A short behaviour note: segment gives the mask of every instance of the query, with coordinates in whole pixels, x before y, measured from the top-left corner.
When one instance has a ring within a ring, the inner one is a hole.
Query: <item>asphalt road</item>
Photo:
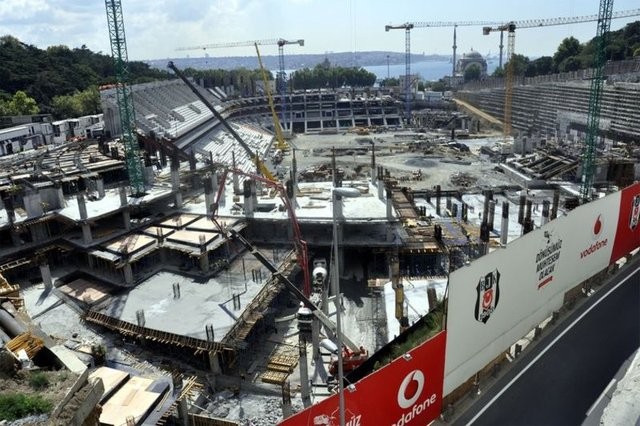
[[[529,352],[487,392],[480,397],[465,413],[456,420],[454,424],[493,425],[580,425],[585,419],[587,411],[605,389],[620,367],[640,345],[640,266],[632,264],[614,280],[603,287],[589,300],[578,308],[559,326],[547,335]]]

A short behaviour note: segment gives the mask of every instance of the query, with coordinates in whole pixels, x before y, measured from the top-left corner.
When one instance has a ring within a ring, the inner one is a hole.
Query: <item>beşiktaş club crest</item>
[[[640,220],[640,195],[636,195],[632,200],[631,213],[629,225],[630,229],[633,230],[637,227]]]
[[[498,304],[499,298],[499,287],[500,273],[496,268],[496,270],[480,278],[477,287],[477,297],[474,315],[476,320],[483,323],[486,323]]]

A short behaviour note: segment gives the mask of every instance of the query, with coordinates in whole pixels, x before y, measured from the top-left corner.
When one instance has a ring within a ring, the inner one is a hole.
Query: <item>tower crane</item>
[[[586,136],[585,144],[582,155],[582,181],[580,195],[583,201],[590,201],[592,194],[592,186],[594,174],[596,141],[599,129],[600,105],[603,88],[603,73],[606,60],[605,52],[612,16],[613,0],[600,0],[597,25],[596,44],[596,48],[594,62],[594,73],[590,87],[589,108],[587,122],[588,122]]]
[[[407,122],[408,124],[410,120],[411,106],[411,101],[410,96],[411,92],[410,71],[410,32],[415,26],[411,23],[407,23],[395,26],[391,25],[385,25],[385,31],[388,31],[392,29],[405,29],[405,88],[405,113]]]
[[[386,25],[385,30],[402,28],[408,30],[415,28],[454,27],[454,35],[453,52],[454,72],[451,76],[455,75],[455,66],[456,46],[455,33],[456,27],[465,26],[505,26],[507,23],[503,21],[421,21],[417,22],[408,22],[401,25]],[[587,16],[566,17],[562,17],[543,19],[534,19],[511,21],[519,28],[530,28],[546,26],[554,26],[598,21],[598,15],[585,15]],[[640,9],[631,9],[612,13],[611,19],[617,19],[638,16],[640,16]],[[499,67],[503,66],[503,34],[505,30],[500,31],[499,60]],[[410,51],[409,45],[406,52]]]
[[[287,127],[286,122],[286,93],[287,85],[285,69],[284,54],[284,45],[297,44],[304,47],[304,39],[290,40],[280,38],[278,39],[271,39],[235,42],[207,44],[198,46],[180,47],[175,50],[178,51],[203,50],[217,48],[228,48],[259,45],[278,45],[278,60],[279,68],[276,80],[278,92],[280,96],[281,108],[281,122],[286,130]]]
[[[493,31],[500,31],[502,35],[505,30],[508,34],[507,49],[507,60],[505,76],[505,94],[504,103],[503,134],[506,143],[511,133],[512,98],[514,71],[514,65],[512,59],[515,47],[515,34],[516,24],[513,22],[495,27],[484,26],[483,30],[483,34],[486,35]]]
[[[276,135],[277,144],[277,148],[284,151],[287,147],[286,143],[283,136],[281,126],[276,113],[274,104],[273,99],[269,85],[268,77],[263,65],[258,45],[258,43],[254,43],[260,67],[261,74],[264,82],[265,88],[265,92],[267,96],[268,102],[272,116],[274,127],[274,132]]]
[[[139,196],[145,193],[142,164],[140,160],[137,138],[135,132],[135,115],[132,92],[129,86],[129,80],[128,57],[123,16],[121,0],[105,0],[106,10],[112,55],[114,62],[117,82],[116,87],[116,97],[122,133],[121,138],[124,146],[126,167],[133,196]]]

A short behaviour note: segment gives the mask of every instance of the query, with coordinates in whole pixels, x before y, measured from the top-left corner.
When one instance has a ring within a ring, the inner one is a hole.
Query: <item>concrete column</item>
[[[200,268],[202,272],[208,272],[210,267],[208,252],[204,252],[199,256],[199,260]]]
[[[451,213],[452,207],[451,195],[447,195],[445,199],[446,210],[450,213]]]
[[[548,200],[544,200],[543,202],[542,215],[541,225],[544,225],[549,222],[549,217],[550,203]]]
[[[436,188],[436,213],[439,217],[440,215],[440,209],[441,193],[441,189],[440,185],[437,185]]]
[[[43,263],[39,265],[43,283],[45,287],[45,290],[51,290],[53,287],[52,278],[49,265],[48,263]]]
[[[376,165],[375,150],[375,145],[376,144],[372,143],[371,156],[371,176],[372,184],[375,184],[377,179]]]
[[[144,181],[147,186],[152,186],[154,182],[155,175],[154,174],[154,170],[153,166],[148,166],[144,168]]]
[[[494,230],[494,225],[495,207],[496,203],[493,199],[489,201],[489,208],[488,225],[490,230]]]
[[[128,208],[122,211],[124,228],[129,231],[131,227],[131,223],[130,212]]]
[[[255,207],[253,203],[254,201],[252,194],[252,187],[250,179],[246,179],[243,183],[244,211],[245,217],[249,218],[252,217],[255,209]]]
[[[43,215],[43,208],[42,203],[41,196],[38,191],[30,190],[24,194],[23,199],[25,209],[27,213],[28,218],[38,217]]]
[[[130,263],[126,263],[123,268],[124,278],[126,284],[129,285],[133,285],[134,282],[132,268]]]
[[[333,200],[335,202],[335,206],[333,208],[334,213],[335,211],[336,220],[339,219],[344,219],[342,198],[338,195],[334,195]]]
[[[506,245],[508,241],[509,218],[509,203],[505,200],[502,205],[502,212],[501,235],[501,244]]]
[[[393,211],[392,194],[391,190],[387,189],[386,212],[387,220],[392,222],[393,218]]]
[[[553,220],[557,218],[557,215],[559,203],[559,199],[560,193],[559,189],[555,189],[553,197],[553,201],[552,208],[550,216],[550,220]]]
[[[18,232],[13,228],[10,229],[10,234],[12,241],[13,245],[17,247],[21,245],[22,245],[22,241],[20,237]]]
[[[104,198],[105,195],[104,182],[103,178],[98,178],[96,181],[96,186],[98,194],[98,196],[100,199]]]
[[[218,356],[216,352],[214,351],[210,351],[208,355],[209,359],[209,363],[210,369],[213,373],[214,375],[218,375],[222,373],[221,369]]]
[[[65,202],[63,190],[61,186],[59,186],[56,191],[57,199],[59,208],[61,208],[61,209],[65,207]]]
[[[211,216],[213,211],[214,196],[212,184],[210,177],[204,177],[203,180],[205,198],[205,202],[206,212],[207,216]]]
[[[518,222],[521,226],[524,222],[524,209],[526,202],[526,196],[524,195],[520,195],[519,200]]]
[[[181,426],[188,426],[190,425],[188,413],[188,406],[186,397],[178,401],[178,413],[180,421]]]
[[[82,227],[83,241],[84,244],[89,244],[93,241],[92,236],[91,228],[89,224],[85,222],[80,226]]]
[[[120,203],[121,207],[129,206],[128,205],[128,201],[127,197],[126,188],[124,187],[120,187],[119,189]]]
[[[234,194],[239,194],[240,192],[239,181],[239,177],[237,173],[232,173],[232,177],[233,191]],[[234,169],[236,168],[235,153],[235,151],[232,151],[232,165]]]
[[[381,200],[385,199],[384,198],[384,180],[381,179],[377,181],[378,198]]]
[[[79,212],[80,218],[82,220],[86,220],[88,216],[87,212],[86,201],[83,194],[81,193],[80,193],[76,195]]]
[[[299,363],[300,375],[301,397],[303,404],[305,408],[311,405],[308,370],[307,357],[306,344],[305,340],[301,338],[299,341]]]

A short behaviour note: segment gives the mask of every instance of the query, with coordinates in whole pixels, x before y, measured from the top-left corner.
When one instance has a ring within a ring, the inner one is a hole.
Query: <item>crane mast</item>
[[[261,74],[264,82],[265,88],[265,92],[267,96],[268,102],[272,116],[274,127],[274,131],[276,135],[277,145],[277,149],[285,150],[287,146],[283,136],[281,126],[276,113],[274,104],[273,99],[269,85],[269,80],[265,69],[263,65],[259,49],[257,43],[255,43],[255,47],[259,63]]]
[[[116,96],[122,133],[122,141],[124,146],[126,166],[133,195],[138,196],[144,194],[144,181],[142,165],[140,160],[137,140],[135,132],[135,115],[132,92],[129,86],[129,80],[128,57],[121,0],[105,0],[106,9],[112,56],[113,56],[117,81],[116,88]]]
[[[392,29],[405,29],[405,85],[404,89],[405,95],[405,116],[407,124],[411,123],[410,122],[411,106],[411,101],[410,97],[411,93],[410,68],[410,64],[411,60],[410,55],[411,50],[410,47],[410,32],[415,26],[411,23],[407,23],[395,26],[389,25],[384,26],[387,32]]]
[[[604,66],[606,62],[606,52],[607,40],[612,17],[613,0],[600,0],[596,39],[596,48],[594,62],[594,74],[591,81],[585,145],[582,154],[582,181],[580,193],[583,202],[589,201],[592,196],[592,187],[594,175],[595,161],[595,153],[599,128],[600,110],[600,106],[603,88],[604,72]]]

